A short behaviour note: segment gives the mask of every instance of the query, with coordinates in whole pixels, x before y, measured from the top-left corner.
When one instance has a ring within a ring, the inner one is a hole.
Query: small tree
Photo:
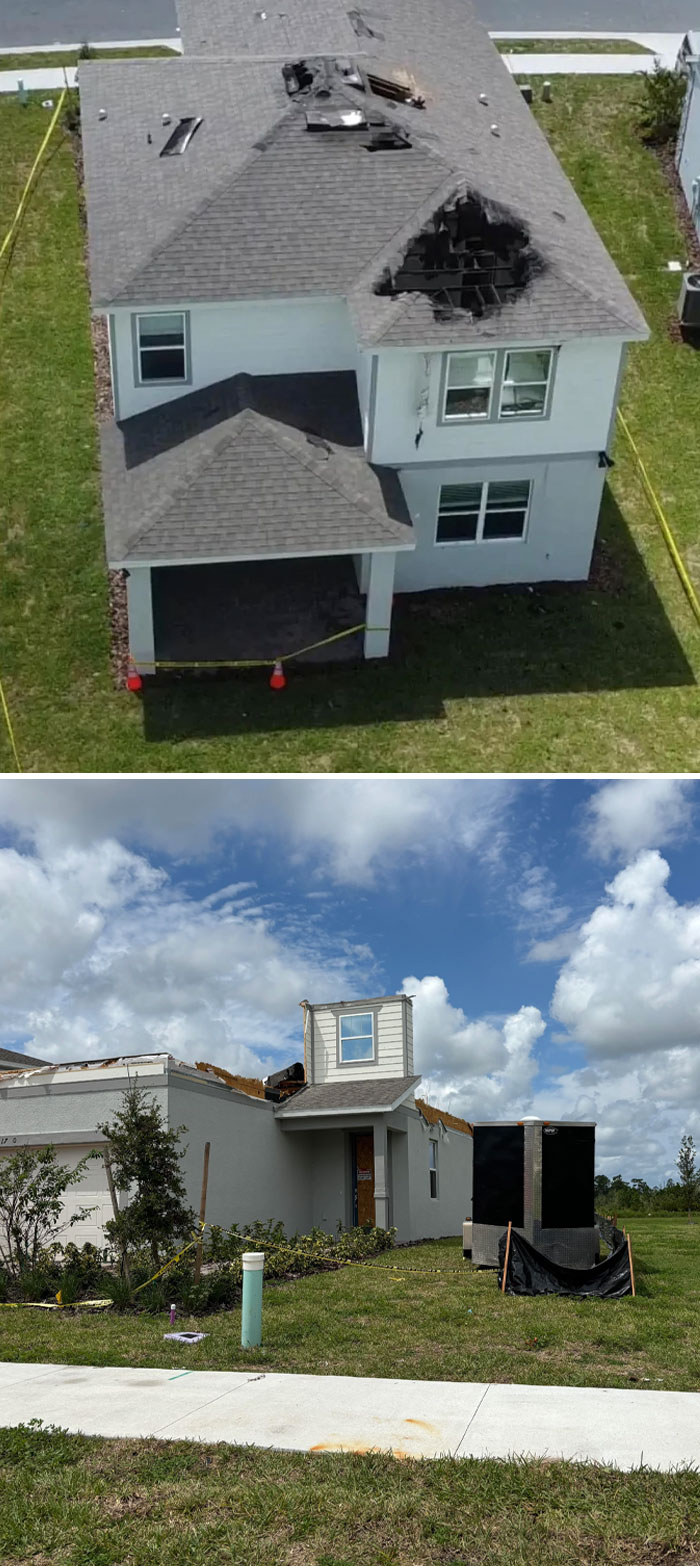
[[[686,1133],[682,1138],[679,1152],[676,1162],[679,1173],[681,1190],[684,1202],[688,1210],[688,1217],[690,1220],[692,1204],[697,1195],[700,1176],[696,1167],[696,1151],[692,1136]]]
[[[86,1219],[95,1208],[85,1207],[76,1210],[68,1219],[64,1215],[64,1200],[67,1190],[81,1181],[91,1156],[87,1154],[72,1171],[58,1161],[52,1145],[39,1149],[23,1148],[11,1156],[0,1159],[0,1262],[14,1279],[37,1266],[42,1251],[57,1241],[61,1232]]]
[[[687,86],[687,79],[682,73],[663,68],[657,58],[652,72],[643,76],[637,104],[637,125],[643,140],[652,145],[662,146],[676,139],[679,130],[683,105]]]
[[[112,1124],[103,1123],[98,1128],[108,1140],[115,1186],[118,1191],[128,1194],[130,1198],[118,1217],[105,1223],[105,1232],[124,1254],[130,1249],[144,1244],[149,1245],[154,1266],[159,1267],[163,1249],[171,1248],[194,1226],[194,1213],[186,1204],[186,1192],[179,1164],[187,1149],[179,1149],[180,1137],[187,1127],[167,1128],[156,1101],[133,1084],[124,1092],[122,1106]]]

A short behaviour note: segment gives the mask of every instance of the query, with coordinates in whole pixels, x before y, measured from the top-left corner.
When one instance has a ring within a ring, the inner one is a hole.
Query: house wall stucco
[[[477,420],[445,424],[440,422],[444,354],[414,354],[403,350],[383,350],[379,356],[372,452],[372,462],[401,466],[419,461],[451,462],[484,459],[497,463],[500,459],[560,453],[587,452],[605,450],[617,392],[618,374],[623,346],[621,339],[580,339],[562,344],[556,356],[549,417],[538,419]],[[502,345],[513,349],[519,344],[511,342]],[[416,448],[419,427],[423,432]]]
[[[117,418],[125,418],[241,372],[257,375],[283,374],[299,372],[357,370],[358,353],[347,307],[342,299],[272,300],[209,305],[183,305],[178,308],[189,311],[190,359],[190,384],[137,386],[135,379],[131,309],[123,308],[111,312],[112,375],[116,383],[118,405]]]
[[[694,61],[689,64],[689,76],[676,157],[679,176],[695,230],[700,236],[700,63]]]
[[[471,1214],[473,1151],[472,1137],[460,1131],[448,1130],[446,1135],[440,1133],[437,1126],[427,1126],[416,1111],[407,1115],[407,1154],[412,1238],[434,1238],[461,1233],[462,1222]],[[429,1141],[436,1140],[438,1151],[438,1196],[431,1199],[429,1172]]]
[[[399,475],[413,519],[416,552],[397,552],[395,582],[396,593],[443,587],[554,580],[584,580],[588,577],[606,471],[599,467],[596,452],[587,456],[548,461],[523,460],[505,464],[481,463],[402,468]],[[435,543],[440,485],[530,478],[533,487],[525,539],[449,544]]]

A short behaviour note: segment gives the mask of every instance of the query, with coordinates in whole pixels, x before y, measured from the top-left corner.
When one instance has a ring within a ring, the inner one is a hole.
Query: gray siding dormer
[[[307,1064],[309,1081],[314,1084],[343,1080],[402,1078],[413,1074],[413,1031],[411,998],[399,995],[309,1006]]]

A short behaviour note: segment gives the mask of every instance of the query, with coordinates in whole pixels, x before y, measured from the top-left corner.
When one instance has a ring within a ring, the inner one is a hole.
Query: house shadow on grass
[[[443,717],[446,702],[464,699],[648,689],[696,684],[695,676],[611,492],[606,487],[592,576],[586,584],[547,584],[537,587],[463,589],[396,596],[394,610],[390,659],[326,669],[287,665],[288,687],[282,696],[269,692],[267,671],[205,671],[164,674],[144,680],[144,734],[147,742],[200,739],[251,732],[281,733],[297,729],[360,726]]]

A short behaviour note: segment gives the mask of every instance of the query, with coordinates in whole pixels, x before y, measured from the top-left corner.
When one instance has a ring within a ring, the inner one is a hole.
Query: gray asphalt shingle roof
[[[383,0],[381,14],[320,0],[256,18],[255,1],[189,0],[181,19],[185,48],[209,48],[212,57],[81,64],[80,80],[93,298],[95,304],[185,304],[191,301],[330,295],[347,297],[360,342],[392,345],[455,346],[492,339],[556,341],[579,335],[646,336],[642,315],[490,40],[465,0]],[[373,291],[387,265],[396,262],[424,222],[445,200],[468,190],[514,214],[544,263],[542,271],[501,309],[480,319],[459,310],[449,322],[438,321],[424,296],[380,297]],[[361,94],[333,74],[333,102],[362,104],[409,131],[411,148],[370,154],[353,132],[308,134],[304,120],[309,98],[288,98],[280,64],[303,53],[342,52],[343,56],[385,73],[396,67],[408,71],[425,101],[424,110]],[[201,113],[204,121],[183,157],[159,158],[169,128],[162,125],[163,110],[172,118]]]
[[[102,429],[102,471],[108,562],[114,566],[137,561],[164,562],[261,558],[266,555],[346,553],[381,548],[413,548],[411,521],[396,472],[368,464],[364,456],[355,380],[351,372],[266,377],[239,375],[118,423],[111,421]]]
[[[309,1114],[322,1114],[342,1110],[350,1111],[389,1111],[406,1097],[421,1081],[421,1076],[408,1076],[402,1078],[357,1080],[311,1084],[290,1097],[275,1113],[278,1117],[287,1118]]]

